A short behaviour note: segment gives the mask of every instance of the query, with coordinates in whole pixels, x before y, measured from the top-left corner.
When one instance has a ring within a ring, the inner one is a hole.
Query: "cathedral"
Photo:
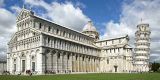
[[[65,27],[42,18],[37,16],[30,10],[23,8],[18,15],[16,21],[17,32],[12,35],[11,39],[8,43],[7,62],[7,70],[12,74],[20,74],[18,73],[25,74],[28,70],[36,74],[44,74],[48,73],[49,74],[53,73],[57,74],[74,73],[128,73],[136,71],[142,71],[146,72],[150,69],[148,68],[149,62],[149,36],[150,32],[149,29],[149,25],[138,25],[138,29],[139,29],[136,33],[137,38],[135,39],[139,42],[134,43],[136,44],[135,53],[133,48],[129,44],[129,36],[127,35],[122,36],[115,38],[100,40],[99,37],[99,33],[96,29],[91,20],[86,24],[81,32],[71,29]]]

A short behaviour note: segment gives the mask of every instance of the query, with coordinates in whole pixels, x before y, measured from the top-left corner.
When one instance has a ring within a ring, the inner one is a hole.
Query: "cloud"
[[[9,11],[4,8],[0,8],[0,19],[1,17],[0,22],[0,46],[1,44],[0,49],[0,55],[1,57],[0,58],[4,58],[6,55],[7,49],[6,51],[7,45],[7,43],[11,37],[11,33],[12,35],[14,33],[16,29],[16,25],[15,22],[16,18],[14,14],[13,14]]]
[[[122,14],[121,12],[119,23],[115,23],[115,22],[111,20],[110,22],[106,23],[106,30],[105,34],[101,36],[101,38],[116,37],[117,37],[121,35],[128,34],[130,36],[132,44],[133,45],[135,34],[136,29],[137,31],[137,24],[144,23],[148,23],[150,25],[151,33],[151,54],[155,54],[159,55],[160,51],[160,48],[158,44],[160,43],[160,37],[157,35],[160,35],[160,17],[160,0],[134,0],[133,2],[129,3],[124,2],[124,4],[122,6]],[[142,17],[143,21],[141,23],[141,19]],[[152,56],[151,58],[153,59]]]
[[[18,6],[14,5],[15,6],[11,6],[11,10],[17,15],[21,10],[22,9]]]
[[[76,5],[72,4],[74,3],[68,2],[63,3],[53,2],[50,4],[42,0],[25,0],[25,3],[29,4],[34,7],[34,6],[38,6],[44,8],[46,12],[42,15],[43,17],[48,18],[55,22],[56,23],[64,26],[67,27],[80,31],[81,31],[83,27],[86,23],[86,22],[90,20],[86,15],[85,16],[79,6],[83,6],[83,7],[85,6],[81,4],[83,3],[77,3]]]
[[[70,2],[60,3],[56,2],[48,3],[42,0],[25,0],[25,3],[27,3],[29,7],[30,6],[34,8],[39,8],[41,9],[35,9],[40,11],[39,12],[40,16],[51,19],[53,21],[59,24],[63,25],[67,27],[81,31],[81,30],[86,22],[89,20],[90,20],[87,16],[83,14],[82,10],[80,8],[81,5],[84,9],[85,6],[80,3],[81,2],[74,4]],[[21,10],[21,9],[18,5],[14,5],[9,7],[11,11],[8,10],[4,8],[1,8],[3,4],[4,6],[4,0],[0,0],[0,29],[0,46],[0,58],[4,58],[6,56],[7,48],[7,44],[10,39],[12,34],[16,31],[16,16]],[[43,9],[46,11],[43,13],[41,13]]]

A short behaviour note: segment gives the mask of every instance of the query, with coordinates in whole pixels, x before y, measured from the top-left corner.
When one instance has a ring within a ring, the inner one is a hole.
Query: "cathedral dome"
[[[95,27],[91,21],[87,21],[89,22],[84,26],[82,33],[83,33],[91,37],[95,38],[95,40],[98,40],[99,38],[99,33],[97,32]]]
[[[88,21],[88,23],[84,26],[83,31],[84,32],[88,31],[92,31],[96,32],[96,29],[92,22],[93,21]]]

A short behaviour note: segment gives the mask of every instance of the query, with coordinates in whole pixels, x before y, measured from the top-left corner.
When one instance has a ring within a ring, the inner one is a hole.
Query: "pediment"
[[[131,46],[127,44],[128,45],[123,46],[126,48],[133,48]]]
[[[30,16],[30,15],[34,15],[34,13],[30,10],[28,10],[23,8],[20,13],[19,13],[17,17],[17,21],[19,21]]]
[[[11,37],[10,42],[9,40],[9,44],[11,42],[16,42],[17,40],[17,36],[15,32]]]
[[[18,41],[18,36],[16,35],[21,34],[21,33],[22,32],[22,34],[26,34],[25,33],[21,31],[18,31],[19,32],[14,33],[11,37],[10,41],[8,42],[10,43]],[[24,31],[27,32],[28,32],[33,34],[33,36],[40,35],[41,33],[42,32],[33,28],[29,28]],[[25,38],[30,38],[28,37],[27,37]],[[32,37],[31,35],[30,37]],[[27,33],[27,34],[28,34],[29,33]]]

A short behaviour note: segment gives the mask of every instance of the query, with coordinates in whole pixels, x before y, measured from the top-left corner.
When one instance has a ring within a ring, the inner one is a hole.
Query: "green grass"
[[[136,73],[138,74],[134,73],[136,74],[119,73],[95,73],[96,74],[92,73],[94,74],[67,74],[51,75],[40,75],[30,76],[26,76],[20,75],[22,76],[14,75],[2,75],[0,76],[0,80],[160,80],[160,73],[146,73],[140,74]]]

